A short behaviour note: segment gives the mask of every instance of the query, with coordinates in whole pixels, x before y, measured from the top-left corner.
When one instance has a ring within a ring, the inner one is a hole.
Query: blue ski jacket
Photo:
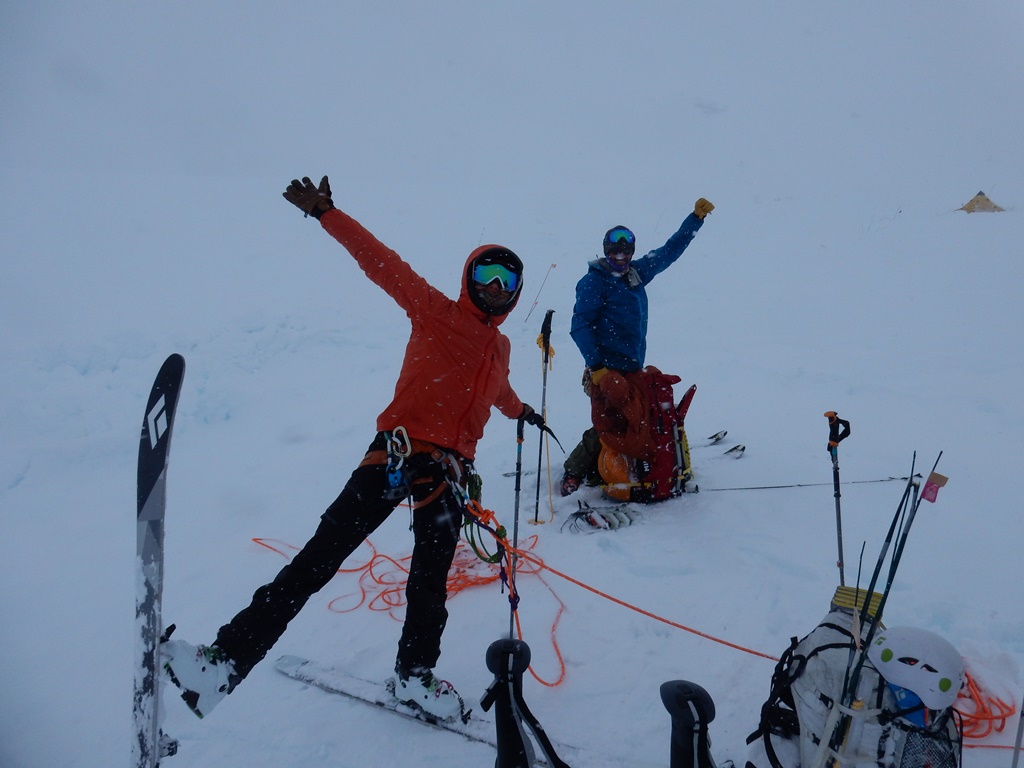
[[[639,370],[644,366],[648,317],[648,299],[645,286],[677,260],[689,244],[704,222],[691,213],[664,245],[631,262],[626,273],[617,273],[611,270],[604,258],[590,262],[588,272],[578,281],[570,334],[583,356],[586,366],[592,369],[605,368],[627,372]]]

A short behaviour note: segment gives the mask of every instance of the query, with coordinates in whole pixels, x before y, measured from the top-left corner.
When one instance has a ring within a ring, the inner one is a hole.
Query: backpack
[[[630,426],[632,431],[642,436],[642,443],[631,449],[616,440],[617,434],[601,433],[602,448],[598,462],[598,470],[605,483],[603,487],[605,495],[621,501],[648,503],[680,495],[684,492],[686,482],[692,478],[689,447],[684,427],[685,416],[696,391],[696,384],[690,387],[678,405],[674,401],[673,385],[681,381],[680,377],[663,373],[651,365],[631,379],[633,401],[642,405],[638,412],[646,415]],[[633,451],[630,456],[624,449]]]
[[[922,715],[923,704],[902,709],[894,690],[865,658],[850,709],[840,706],[846,674],[858,657],[853,630],[857,598],[850,602],[851,587],[839,587],[829,613],[810,634],[800,640],[794,638],[773,672],[769,697],[762,708],[758,729],[746,739],[751,748],[745,768],[825,768],[832,757],[844,768],[959,768],[962,748],[961,726],[953,707],[938,712],[927,709],[927,722]],[[842,714],[849,715],[849,726],[841,744],[833,751],[828,744]],[[867,638],[869,624],[861,628],[862,643]]]

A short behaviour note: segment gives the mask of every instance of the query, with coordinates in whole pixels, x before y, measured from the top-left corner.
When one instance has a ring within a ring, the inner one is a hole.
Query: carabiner
[[[406,430],[401,426],[397,426],[387,437],[387,447],[388,463],[386,467],[386,475],[388,483],[388,488],[385,493],[385,498],[392,499],[399,499],[408,497],[411,491],[408,475],[403,470],[404,460],[412,454],[412,445]]]

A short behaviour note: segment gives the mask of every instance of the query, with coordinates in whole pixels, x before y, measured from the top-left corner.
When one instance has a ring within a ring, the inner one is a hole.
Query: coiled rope
[[[548,591],[559,606],[550,628],[550,642],[557,661],[558,673],[554,680],[543,679],[530,665],[529,672],[542,685],[555,688],[565,680],[566,665],[558,643],[557,630],[566,605],[542,575],[546,571],[602,598],[654,620],[724,646],[770,661],[779,661],[777,657],[714,636],[659,615],[604,592],[547,564],[532,551],[540,539],[532,534],[520,548],[513,548],[492,512],[471,501],[467,508],[478,528],[489,533],[499,547],[495,553],[489,553],[477,541],[470,543],[460,540],[446,586],[450,597],[464,590],[501,581],[509,590],[509,601],[517,606],[519,597],[514,582],[506,578],[502,561],[514,552],[519,558],[518,575],[533,575]],[[404,617],[398,611],[406,605],[405,592],[411,556],[396,558],[378,552],[368,538],[361,547],[370,550],[359,565],[339,568],[339,573],[359,574],[357,592],[339,596],[329,602],[328,609],[337,613],[354,612],[365,605],[369,610],[385,612],[394,620],[401,622]],[[969,672],[955,707],[963,719],[964,739],[978,740],[1003,731],[1009,718],[1016,714],[1016,706],[983,691]],[[280,540],[256,537],[253,542],[290,560],[299,548]],[[519,613],[516,609],[514,613],[517,635],[525,639]],[[964,744],[964,747],[1006,749],[1013,747],[998,745]]]

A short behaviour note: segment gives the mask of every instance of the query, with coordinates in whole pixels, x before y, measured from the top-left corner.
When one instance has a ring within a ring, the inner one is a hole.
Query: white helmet
[[[917,695],[928,709],[944,710],[954,703],[965,678],[965,665],[962,657],[955,647],[942,637],[922,629],[910,627],[895,627],[880,631],[867,651],[868,657],[877,670],[887,682],[908,689]]]

